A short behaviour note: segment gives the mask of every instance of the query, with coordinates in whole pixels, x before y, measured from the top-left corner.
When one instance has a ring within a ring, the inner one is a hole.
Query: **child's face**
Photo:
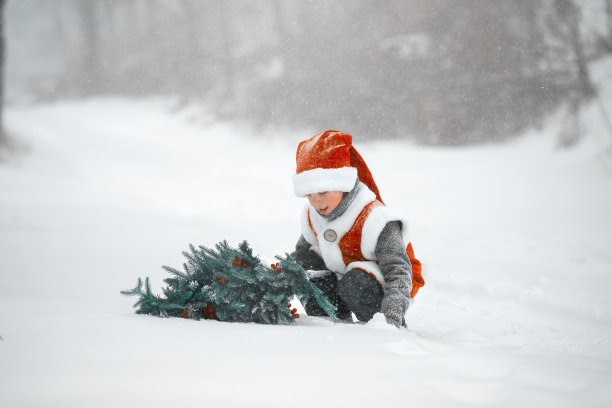
[[[328,215],[338,206],[341,201],[343,197],[343,192],[339,191],[329,191],[325,192],[309,194],[307,197],[312,207],[313,207],[322,215]]]

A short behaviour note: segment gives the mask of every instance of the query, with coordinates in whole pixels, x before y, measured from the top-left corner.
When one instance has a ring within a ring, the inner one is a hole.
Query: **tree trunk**
[[[571,91],[568,98],[567,105],[567,113],[564,118],[562,127],[559,135],[558,146],[560,148],[570,148],[577,144],[582,135],[580,123],[581,101],[581,96],[579,91]]]
[[[595,94],[595,88],[591,81],[580,33],[580,10],[572,0],[557,0],[557,8],[562,22],[567,27],[570,44],[578,73],[575,85],[572,86],[567,96],[568,112],[564,125],[559,136],[559,143],[560,147],[570,147],[576,144],[581,137],[580,118],[581,107],[584,102]]]
[[[605,0],[606,27],[606,44],[609,49],[612,49],[612,0]]]
[[[4,98],[4,75],[5,49],[4,26],[4,12],[5,0],[0,0],[0,145],[6,144],[6,136],[4,131],[3,120]]]
[[[83,88],[86,95],[90,95],[95,93],[100,90],[100,70],[99,45],[97,21],[96,2],[83,1],[79,3],[79,10],[83,33],[83,40],[84,40],[80,74],[84,84]]]
[[[573,8],[570,19],[570,25],[572,46],[574,50],[579,76],[578,80],[581,96],[587,99],[595,94],[594,86],[591,81],[583,44],[581,39],[580,26],[580,11],[576,5],[572,2],[571,4]]]
[[[223,33],[221,41],[223,45],[222,47],[224,51],[221,64],[223,68],[224,87],[223,106],[224,109],[231,109],[231,105],[236,101],[236,91],[235,86],[236,76],[232,48],[234,44],[233,31],[231,23],[231,20],[233,13],[231,8],[232,6],[230,2],[221,3],[220,12],[221,21],[226,22],[227,28]]]

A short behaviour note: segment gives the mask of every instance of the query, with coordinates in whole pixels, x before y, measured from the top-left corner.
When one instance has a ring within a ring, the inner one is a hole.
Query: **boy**
[[[411,245],[405,246],[407,224],[400,218],[396,217],[385,207],[373,178],[365,162],[352,145],[352,136],[337,131],[328,130],[299,144],[296,157],[296,174],[293,178],[295,195],[308,197],[309,202],[302,215],[301,226],[302,234],[292,255],[295,260],[309,271],[309,277],[332,301],[337,308],[337,314],[340,319],[351,320],[351,312],[361,321],[368,322],[376,312],[382,312],[389,323],[399,327],[406,326],[404,316],[412,299],[420,287],[424,285],[420,270],[420,262],[414,258]],[[327,314],[311,299],[304,299],[303,304],[308,315],[322,316]]]

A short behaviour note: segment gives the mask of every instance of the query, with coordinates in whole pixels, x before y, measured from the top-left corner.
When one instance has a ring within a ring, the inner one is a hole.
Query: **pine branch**
[[[231,322],[252,322],[268,324],[292,324],[298,316],[294,310],[289,310],[289,302],[294,297],[312,296],[319,305],[336,321],[335,308],[321,290],[309,281],[306,271],[287,254],[284,258],[278,257],[279,262],[268,267],[263,265],[246,240],[239,244],[238,248],[233,248],[224,240],[215,245],[214,249],[201,246],[189,245],[189,251],[182,252],[187,260],[183,265],[184,272],[168,266],[161,267],[172,276],[163,280],[168,285],[162,289],[163,297],[154,295],[151,290],[149,278],[145,279],[143,291],[143,281],[139,279],[136,288],[120,292],[127,296],[140,296],[134,307],[137,314],[148,314],[165,317],[179,317],[197,319],[214,319]]]
[[[120,293],[126,296],[142,295],[142,279],[140,278],[138,278],[137,285],[134,289],[122,291]]]

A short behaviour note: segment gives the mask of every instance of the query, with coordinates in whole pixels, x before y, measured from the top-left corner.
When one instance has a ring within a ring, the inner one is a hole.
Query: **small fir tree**
[[[172,275],[163,281],[168,285],[162,289],[163,296],[152,294],[148,276],[144,284],[140,278],[135,289],[120,292],[128,296],[140,296],[134,306],[137,314],[149,314],[164,317],[178,317],[196,319],[212,319],[231,322],[252,322],[270,324],[291,324],[299,316],[296,309],[289,303],[295,295],[299,298],[312,297],[336,322],[335,307],[319,288],[310,282],[306,271],[287,254],[283,257],[276,256],[277,262],[268,266],[263,265],[245,240],[236,248],[231,247],[224,240],[215,246],[216,250],[200,246],[196,248],[190,244],[190,252],[182,252],[188,261],[183,264],[183,271],[167,266],[161,267]]]

